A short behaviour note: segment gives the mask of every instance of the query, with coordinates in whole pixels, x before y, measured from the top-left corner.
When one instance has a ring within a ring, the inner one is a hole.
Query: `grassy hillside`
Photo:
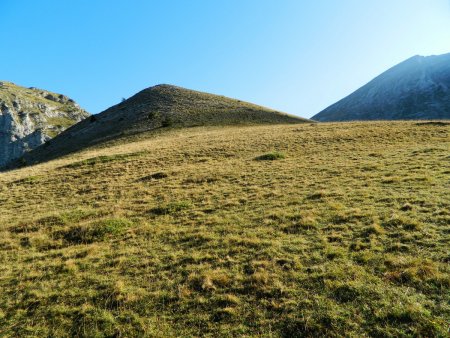
[[[127,137],[144,132],[165,129],[186,127],[271,124],[298,124],[312,121],[302,118],[231,98],[191,90],[169,85],[159,85],[143,90],[130,98],[76,125],[60,135],[44,146],[26,155],[19,164],[25,164],[37,163],[60,157],[87,147],[119,138]]]
[[[450,146],[449,125],[444,123],[394,122],[280,125],[274,126],[206,127],[174,130],[163,134],[141,134],[40,165],[0,174],[0,336],[95,336],[99,337],[252,336],[274,337],[325,336],[447,336],[450,322]]]

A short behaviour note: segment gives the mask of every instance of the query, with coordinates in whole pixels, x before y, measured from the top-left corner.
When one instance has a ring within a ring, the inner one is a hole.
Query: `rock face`
[[[250,124],[290,124],[312,122],[309,120],[238,100],[216,95],[191,90],[169,85],[158,85],[144,90],[97,115],[93,115],[57,136],[48,146],[39,148],[27,154],[23,158],[24,163],[31,164],[49,160],[99,143],[149,131],[198,126],[218,126]]]
[[[445,55],[424,57],[416,56],[409,59],[385,72],[352,94],[316,115],[312,119],[318,121],[379,120],[441,119],[450,119],[450,53]]]
[[[43,144],[69,127],[89,116],[89,114],[78,106],[73,100],[63,95],[53,93],[35,88],[26,88],[18,86],[9,82],[2,81],[0,84],[0,168],[9,162],[20,157],[25,153]]]

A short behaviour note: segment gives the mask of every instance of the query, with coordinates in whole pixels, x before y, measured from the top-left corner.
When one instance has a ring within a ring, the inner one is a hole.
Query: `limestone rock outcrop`
[[[43,144],[63,131],[74,124],[86,118],[90,115],[71,99],[66,96],[35,88],[27,88],[21,87],[9,82],[2,81],[0,84],[0,168],[11,161],[20,157],[25,153]]]

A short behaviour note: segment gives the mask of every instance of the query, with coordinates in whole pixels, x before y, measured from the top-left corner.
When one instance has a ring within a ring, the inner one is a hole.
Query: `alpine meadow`
[[[4,48],[0,56],[0,338],[188,338],[415,337],[442,338],[450,336],[450,36],[450,4],[449,0],[308,1],[286,0],[202,0],[56,1],[0,1],[0,31]]]
[[[46,163],[2,174],[0,196],[2,205],[0,246],[1,250],[1,334],[9,336],[145,336],[158,337],[221,336],[446,336],[450,317],[450,270],[449,266],[450,196],[449,123],[421,122],[361,122],[357,123],[222,127],[200,127],[145,134],[120,139]]]

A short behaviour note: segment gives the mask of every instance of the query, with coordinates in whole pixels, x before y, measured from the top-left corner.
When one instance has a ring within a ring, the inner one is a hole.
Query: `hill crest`
[[[311,122],[305,119],[239,100],[217,95],[205,93],[171,85],[161,84],[143,90],[126,100],[107,109],[98,115],[94,115],[70,128],[47,144],[23,156],[27,164],[31,164],[45,161],[101,143],[123,137],[165,128],[176,128],[185,127],[266,124],[285,124]]]

